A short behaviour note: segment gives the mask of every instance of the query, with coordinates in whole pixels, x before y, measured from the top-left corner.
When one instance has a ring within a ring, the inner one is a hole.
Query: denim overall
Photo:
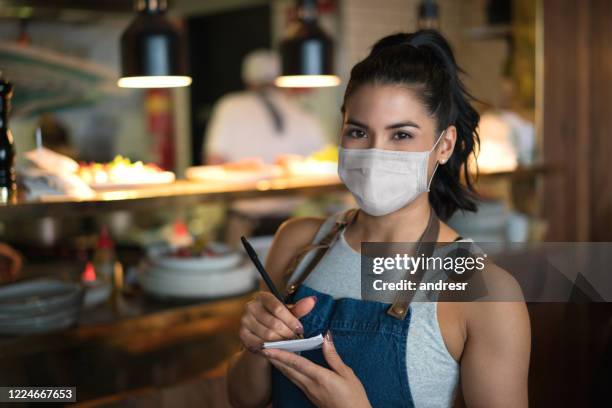
[[[355,373],[362,383],[372,407],[414,407],[409,387],[406,360],[406,346],[410,315],[410,310],[404,320],[398,319],[387,314],[388,304],[345,298],[336,300],[329,296],[302,285],[293,296],[292,303],[302,298],[314,295],[318,298],[312,311],[301,319],[305,332],[304,337],[314,336],[331,329],[334,344],[340,357]],[[274,367],[272,367],[272,406],[297,408],[314,406],[302,391]],[[301,352],[302,356],[328,369],[322,349]]]
[[[409,386],[406,353],[407,339],[411,313],[406,300],[402,298],[396,299],[391,307],[385,303],[347,298],[336,299],[300,283],[304,281],[306,276],[302,276],[289,292],[287,303],[294,303],[303,298],[314,295],[317,299],[315,306],[308,314],[300,319],[304,327],[304,337],[307,338],[331,331],[335,347],[343,362],[351,368],[364,386],[370,403],[375,408],[398,407],[415,407]],[[278,370],[272,366],[271,385],[272,392],[271,399],[273,408],[283,407],[297,408],[314,406],[303,392]],[[428,226],[421,239],[435,242],[438,232],[438,220],[431,210]],[[356,211],[352,214],[345,214],[343,224],[321,241],[328,241],[312,247],[325,250],[330,246],[334,236],[354,218]],[[300,352],[302,356],[321,366],[329,368],[326,362],[321,349]],[[305,274],[310,273],[320,258],[319,257]],[[434,251],[432,247],[425,251]]]

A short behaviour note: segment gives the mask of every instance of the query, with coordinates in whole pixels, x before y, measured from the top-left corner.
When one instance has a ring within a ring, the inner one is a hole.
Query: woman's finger
[[[312,387],[312,380],[303,374],[288,365],[283,363],[280,361],[271,359],[270,362],[276,368],[299,388],[305,393],[308,393],[308,389]]]
[[[273,315],[268,312],[261,303],[258,302],[253,304],[252,309],[252,314],[259,324],[270,330],[279,334],[281,340],[286,339],[294,339],[296,335],[295,331],[286,325],[282,320],[278,319]],[[259,336],[263,338],[268,338],[265,336]]]
[[[295,338],[293,332],[289,331],[289,337],[286,337],[277,331],[265,326],[258,321],[256,316],[250,315],[245,315],[243,318],[243,325],[247,328],[254,334],[264,341],[277,341],[290,339]]]
[[[239,332],[240,339],[245,348],[252,352],[261,352],[263,345],[264,340],[253,334],[247,327],[242,327]]]
[[[280,320],[296,334],[301,336],[303,333],[303,327],[301,323],[289,310],[286,306],[270,293],[262,292],[260,298],[262,304],[266,310]]]
[[[272,360],[278,361],[288,366],[301,373],[312,380],[318,381],[333,372],[303,357],[288,351],[277,349],[266,349],[262,352],[265,356]]]
[[[291,306],[291,310],[292,314],[299,318],[304,316],[311,312],[314,307],[316,303],[316,296],[310,296],[301,299]]]
[[[330,330],[328,330],[324,338],[323,349],[323,354],[328,365],[337,373],[343,377],[350,369],[343,361],[337,352],[333,340],[332,335]]]

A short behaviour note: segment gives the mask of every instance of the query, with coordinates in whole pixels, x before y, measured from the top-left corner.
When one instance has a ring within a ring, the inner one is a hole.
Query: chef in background
[[[280,73],[280,59],[275,52],[268,50],[254,50],[244,58],[242,66],[242,78],[247,90],[226,95],[219,100],[214,108],[207,130],[206,137],[204,162],[208,164],[219,164],[236,161],[273,164],[281,155],[292,154],[307,156],[325,147],[325,139],[322,128],[317,118],[303,109],[284,91],[274,86],[273,82]],[[272,235],[281,223],[290,216],[303,200],[297,197],[290,198],[265,198],[234,201],[229,209],[225,235],[226,242],[231,245],[238,243],[240,235]]]
[[[215,106],[206,133],[205,153],[204,162],[208,164],[218,164],[253,158],[260,158],[266,163],[274,163],[278,156],[284,154],[296,154],[307,156],[325,146],[325,138],[321,126],[317,118],[303,109],[288,95],[281,89],[274,86],[273,81],[280,73],[280,60],[275,52],[268,50],[254,50],[244,58],[242,66],[242,78],[247,90],[229,94],[221,98]]]

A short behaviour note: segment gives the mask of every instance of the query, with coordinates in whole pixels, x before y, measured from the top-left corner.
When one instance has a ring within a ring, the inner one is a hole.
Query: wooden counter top
[[[92,401],[146,389],[171,387],[184,382],[209,375],[219,377],[220,369],[231,355],[239,349],[238,328],[243,309],[251,294],[193,305],[171,307],[165,310],[113,322],[89,325],[83,324],[76,328],[60,332],[41,335],[6,338],[0,339],[0,383],[13,385],[48,386],[76,386],[78,402]]]

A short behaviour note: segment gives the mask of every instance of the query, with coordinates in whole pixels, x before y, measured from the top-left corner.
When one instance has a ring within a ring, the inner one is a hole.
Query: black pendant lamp
[[[333,42],[318,24],[317,17],[317,5],[316,0],[299,0],[298,5],[298,20],[290,30],[288,37],[281,42],[280,49],[282,65],[282,75],[275,80],[275,84],[280,87],[317,87],[336,86],[340,84],[340,78],[334,74],[333,63]]]
[[[118,82],[118,86],[128,88],[163,88],[187,86],[191,84],[191,77],[187,75],[187,68],[186,57],[183,47],[182,30],[165,17],[167,6],[167,0],[136,0],[137,15],[122,35],[121,43],[122,76]]]
[[[418,16],[417,25],[419,29],[439,29],[439,9],[436,0],[421,0],[421,1],[418,7]]]

